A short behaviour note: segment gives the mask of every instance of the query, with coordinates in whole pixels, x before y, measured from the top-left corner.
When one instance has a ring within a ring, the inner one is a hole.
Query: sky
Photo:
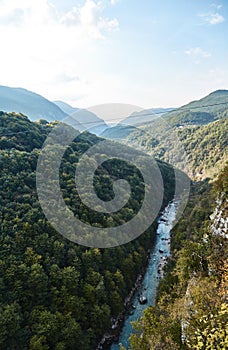
[[[42,95],[51,100],[62,100],[76,107],[86,108],[105,103],[121,103],[137,105],[142,108],[163,107],[177,107],[200,98],[217,89],[228,89],[228,1],[190,0],[186,1],[180,0],[81,0],[0,0],[0,37],[1,43],[0,66],[0,84],[15,87],[22,87]]]

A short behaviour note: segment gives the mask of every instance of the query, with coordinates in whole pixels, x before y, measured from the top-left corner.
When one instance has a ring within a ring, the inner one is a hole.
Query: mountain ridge
[[[63,122],[67,118],[66,122],[76,128],[81,132],[88,130],[92,133],[99,135],[108,127],[104,120],[98,117],[93,113],[85,109],[75,108],[62,101],[52,102],[41,95],[21,87],[11,87],[0,85],[0,111],[7,112],[21,113],[22,114],[29,117],[30,121],[36,121],[40,119],[44,119],[50,122],[57,120]]]
[[[141,130],[146,128],[151,127],[154,121],[158,122],[158,118],[162,116],[162,119],[168,123],[172,127],[180,127],[190,125],[203,125],[225,117],[228,115],[228,90],[217,90],[212,92],[208,95],[198,100],[192,101],[187,104],[180,107],[172,111],[166,113],[158,114],[154,114],[153,109],[146,110],[152,112],[153,119],[150,115],[146,115],[146,120],[144,119],[140,124],[140,119],[135,115],[125,118],[125,123],[121,122],[101,134],[102,137],[113,139],[120,139],[124,140],[128,136],[137,129]],[[147,114],[145,110],[144,114]],[[127,125],[127,119],[129,123]],[[138,112],[142,114],[143,112]]]
[[[59,107],[41,95],[26,89],[18,87],[11,87],[0,85],[0,110],[6,112],[10,112],[21,113],[25,115],[28,115],[31,120],[45,119],[49,121],[61,120],[67,116]]]
[[[55,104],[62,110],[67,114],[70,115],[77,111],[78,109],[79,108],[73,107],[69,104],[65,102],[60,100],[53,101],[54,105]]]

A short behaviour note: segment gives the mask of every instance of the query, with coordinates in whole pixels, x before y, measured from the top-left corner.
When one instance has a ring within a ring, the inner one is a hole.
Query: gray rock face
[[[210,218],[212,221],[211,229],[214,235],[219,235],[228,238],[228,230],[227,232],[228,224],[228,201],[225,197],[225,193],[222,193],[220,197],[217,198],[216,203],[216,207],[214,211],[210,216]]]

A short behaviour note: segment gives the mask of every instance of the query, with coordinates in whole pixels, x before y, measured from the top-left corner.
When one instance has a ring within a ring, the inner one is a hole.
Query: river
[[[157,236],[154,248],[150,255],[148,266],[142,282],[140,287],[133,299],[133,308],[130,314],[126,316],[122,330],[119,337],[118,342],[111,345],[110,350],[120,350],[120,343],[127,349],[129,348],[129,344],[128,340],[131,333],[133,333],[133,329],[131,323],[135,321],[140,317],[141,317],[143,312],[147,307],[155,304],[157,287],[158,287],[159,281],[163,276],[163,268],[165,264],[166,260],[170,255],[170,234],[174,220],[175,220],[178,202],[172,201],[164,210],[161,215],[158,221]],[[146,304],[142,304],[138,301],[140,297],[145,297],[147,301]]]

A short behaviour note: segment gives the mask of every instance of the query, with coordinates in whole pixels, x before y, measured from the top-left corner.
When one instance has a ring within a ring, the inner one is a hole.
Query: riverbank
[[[156,236],[155,241],[152,247],[148,252],[146,263],[138,277],[130,293],[125,300],[123,312],[113,321],[111,330],[104,335],[96,350],[108,350],[106,349],[119,350],[121,342],[127,349],[128,345],[128,338],[133,331],[131,323],[141,316],[145,308],[151,305],[153,305],[156,299],[156,293],[159,281],[163,276],[163,270],[169,255],[170,255],[170,232],[172,228],[172,224],[175,219],[178,203],[178,201],[171,201],[161,214],[157,221],[158,225],[156,231]],[[140,303],[140,297],[145,298],[146,302],[145,304]]]
[[[117,318],[113,319],[112,320],[112,325],[110,330],[106,333],[104,335],[97,347],[96,350],[106,350],[110,349],[110,345],[114,342],[118,341],[121,330],[125,321],[126,316],[132,311],[133,305],[133,299],[135,295],[140,288],[149,263],[150,255],[152,250],[148,250],[147,256],[146,263],[138,276],[134,285],[127,297],[125,298],[124,305],[124,310],[119,314]]]

